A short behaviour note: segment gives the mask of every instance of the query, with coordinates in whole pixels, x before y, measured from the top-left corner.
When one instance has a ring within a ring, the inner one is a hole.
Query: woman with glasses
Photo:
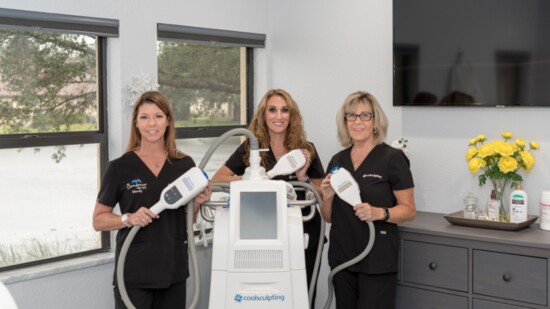
[[[347,97],[337,114],[338,137],[345,149],[334,155],[327,167],[327,172],[336,166],[344,168],[350,172],[359,185],[362,204],[350,205],[339,198],[330,186],[330,172],[320,185],[324,198],[321,209],[322,217],[331,223],[328,258],[331,269],[359,255],[367,245],[369,237],[368,225],[364,221],[373,221],[376,232],[374,246],[368,255],[361,261],[337,273],[333,279],[337,308],[394,308],[398,263],[398,243],[397,224],[414,219],[416,211],[414,199],[413,180],[407,157],[403,152],[384,143],[388,126],[388,119],[374,96],[366,92],[355,92]]]
[[[248,129],[258,138],[259,147],[268,150],[260,153],[261,157],[261,165],[268,171],[273,168],[279,159],[288,152],[300,148],[306,159],[306,164],[292,175],[274,177],[275,180],[298,181],[308,183],[320,192],[320,185],[325,175],[319,156],[313,144],[307,140],[302,117],[297,104],[287,91],[280,89],[272,89],[265,94],[260,102]],[[249,141],[244,141],[212,178],[212,182],[229,182],[242,179],[245,170],[249,165]],[[314,218],[303,224],[304,233],[309,235],[308,247],[305,251],[305,261],[308,289],[312,278],[320,235],[321,217],[316,211]],[[304,191],[297,191],[298,199],[303,200],[305,195]],[[302,209],[303,215],[307,215],[310,211],[309,207]],[[314,308],[315,300],[315,288],[311,308]]]

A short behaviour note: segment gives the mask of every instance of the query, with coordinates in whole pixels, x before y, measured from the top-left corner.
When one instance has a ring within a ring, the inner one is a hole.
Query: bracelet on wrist
[[[308,183],[306,184],[310,184],[311,183],[311,179],[308,177],[302,182]]]
[[[121,215],[121,221],[124,226],[128,228],[134,226],[130,223],[129,222],[129,217],[128,213]]]

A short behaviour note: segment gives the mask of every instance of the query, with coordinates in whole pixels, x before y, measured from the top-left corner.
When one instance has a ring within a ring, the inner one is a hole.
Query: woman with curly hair
[[[320,193],[320,185],[325,175],[321,161],[313,144],[307,140],[302,118],[298,106],[290,94],[281,89],[272,89],[267,92],[262,99],[248,129],[258,138],[259,148],[269,150],[261,153],[261,165],[268,171],[273,168],[279,159],[290,151],[300,149],[304,154],[306,162],[302,168],[291,175],[274,177],[273,179],[289,181],[301,181],[314,186]],[[228,182],[241,180],[246,168],[250,165],[249,160],[250,145],[248,141],[244,141],[212,178],[212,182]],[[320,234],[321,217],[317,212],[313,219],[304,223],[304,233],[309,234],[309,243],[305,252],[308,287],[311,282]],[[304,198],[304,192],[297,192],[299,200]],[[303,210],[304,216],[309,212],[309,208]]]

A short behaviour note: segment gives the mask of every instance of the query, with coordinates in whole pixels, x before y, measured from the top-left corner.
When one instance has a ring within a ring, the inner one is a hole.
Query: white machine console
[[[209,308],[248,308],[252,309],[285,308],[309,308],[307,283],[305,265],[302,215],[299,207],[287,207],[287,186],[285,181],[261,180],[243,180],[230,183],[230,207],[216,210],[214,233],[211,286],[210,291]]]

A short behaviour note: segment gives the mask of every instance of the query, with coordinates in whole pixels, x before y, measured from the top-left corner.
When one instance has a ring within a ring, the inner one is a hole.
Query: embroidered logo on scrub
[[[147,189],[147,185],[146,183],[142,183],[141,179],[137,178],[132,180],[131,181],[131,182],[126,184],[127,188],[127,190],[129,190],[134,194],[144,193],[142,192]]]
[[[369,177],[374,178],[382,179],[382,176],[377,174],[363,174],[362,177],[365,178]]]

